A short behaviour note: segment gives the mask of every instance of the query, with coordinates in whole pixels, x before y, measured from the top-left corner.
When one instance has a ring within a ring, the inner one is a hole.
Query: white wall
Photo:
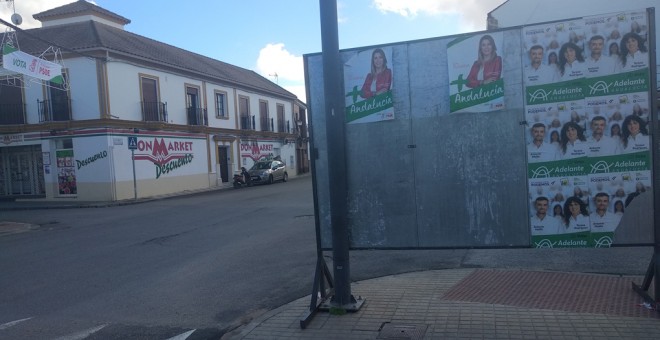
[[[74,59],[68,59],[64,62],[64,66],[68,71],[71,101],[72,119],[75,120],[100,119],[99,97],[96,66],[96,61],[88,58],[76,58]]]

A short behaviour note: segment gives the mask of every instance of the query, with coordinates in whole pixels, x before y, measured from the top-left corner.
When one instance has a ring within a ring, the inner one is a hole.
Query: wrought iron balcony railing
[[[240,119],[240,128],[243,130],[254,130],[254,121],[253,117],[247,116],[241,116]]]
[[[168,122],[167,107],[167,103],[159,102],[141,102],[142,113],[143,121]]]
[[[25,104],[6,104],[0,103],[0,125],[25,124]]]
[[[68,101],[55,101],[47,100],[41,101],[37,100],[38,104],[39,112],[39,116],[40,122],[65,121],[71,120],[71,113],[70,106]]]
[[[207,126],[208,124],[208,120],[207,113],[206,109],[193,107],[189,107],[186,109],[187,113],[188,125]]]

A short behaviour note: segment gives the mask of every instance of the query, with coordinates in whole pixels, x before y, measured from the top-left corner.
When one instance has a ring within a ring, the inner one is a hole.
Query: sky
[[[293,93],[306,103],[304,76],[303,55],[321,52],[321,34],[319,0],[199,0],[174,1],[166,0],[95,0],[91,2],[132,21],[124,27],[127,31],[244,68],[255,71]],[[337,0],[338,34],[339,48],[343,49],[421,39],[485,30],[487,14],[506,0]],[[40,27],[40,22],[33,19],[32,15],[73,2],[73,0],[0,0],[0,18],[8,22],[14,12],[21,15],[23,22],[19,27],[25,29]]]

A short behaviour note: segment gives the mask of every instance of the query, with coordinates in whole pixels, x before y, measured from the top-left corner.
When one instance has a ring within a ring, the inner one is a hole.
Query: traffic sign
[[[128,149],[131,150],[136,150],[137,148],[137,137],[133,136],[129,136],[128,139]]]

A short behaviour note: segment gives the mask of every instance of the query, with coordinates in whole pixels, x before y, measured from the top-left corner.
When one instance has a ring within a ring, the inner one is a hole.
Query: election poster
[[[392,67],[392,47],[382,47],[356,52],[344,65],[344,76],[346,115],[346,123],[368,123],[395,119],[394,110],[392,88],[394,73]]]
[[[448,73],[450,80],[450,112],[489,112],[504,109],[504,81],[502,77],[502,53],[497,51],[503,47],[503,32],[498,32],[458,38],[448,43],[447,47],[448,65]],[[473,59],[466,57],[473,55]]]
[[[616,230],[627,206],[637,195],[650,189],[651,160],[648,130],[650,102],[649,87],[648,49],[645,44],[647,19],[645,11],[596,16],[575,20],[523,28],[524,54],[525,116],[530,128],[527,137],[528,165],[530,186],[530,215],[532,240],[535,247],[608,247],[616,242]],[[554,216],[559,213],[558,198],[564,199],[561,211],[563,217],[557,233],[553,233],[554,227],[542,222],[544,215]],[[543,193],[548,199],[548,209],[531,194],[539,192],[540,182],[548,185]],[[556,176],[563,168],[569,176]],[[537,178],[542,175],[546,177],[542,181]],[[558,186],[570,190],[557,190]]]

